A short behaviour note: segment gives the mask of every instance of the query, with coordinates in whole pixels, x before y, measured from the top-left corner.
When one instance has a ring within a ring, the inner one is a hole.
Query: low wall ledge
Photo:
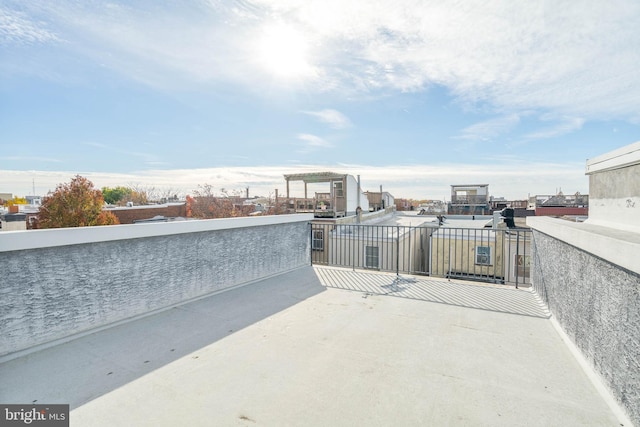
[[[527,217],[526,224],[533,229],[571,245],[637,274],[640,274],[640,233],[597,225],[585,223],[576,223],[561,219],[545,217]]]
[[[588,175],[609,170],[619,169],[625,167],[640,164],[640,141],[601,155],[587,161],[585,173]]]
[[[255,217],[246,217],[185,221],[161,223],[150,223],[53,229],[10,231],[0,232],[0,252],[5,252],[50,247],[141,238],[239,228],[282,224],[312,221],[313,214],[292,214]]]

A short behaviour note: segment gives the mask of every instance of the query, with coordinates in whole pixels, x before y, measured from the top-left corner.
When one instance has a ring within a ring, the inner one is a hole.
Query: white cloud
[[[20,6],[55,21],[63,36],[74,37],[73,49],[133,79],[164,88],[233,81],[258,92],[273,83],[281,88],[302,87],[309,93],[329,92],[361,96],[377,92],[427,90],[432,85],[443,85],[463,103],[487,105],[496,111],[532,109],[586,119],[619,119],[640,120],[640,85],[637,71],[640,67],[640,2],[634,0],[533,2],[464,2],[452,0],[248,0],[233,2],[193,2],[163,3],[152,8],[138,6],[64,1]],[[285,23],[304,37],[309,65],[314,71],[303,79],[274,81],[262,62],[258,48],[264,29],[274,24]],[[4,14],[10,34],[21,34],[26,40],[52,37],[38,27],[30,28],[16,13]]]
[[[56,34],[46,28],[42,22],[37,22],[30,19],[22,13],[6,8],[0,7],[0,45],[13,44],[33,44],[50,42],[59,40]]]
[[[4,156],[0,158],[2,160],[10,161],[31,162],[37,162],[56,163],[60,163],[61,161],[60,159],[48,157],[36,156]]]
[[[298,134],[297,137],[300,140],[305,142],[308,147],[321,147],[325,148],[332,147],[332,144],[322,138],[315,135],[303,133],[304,134]]]
[[[84,145],[96,148],[102,149],[106,149],[110,148],[106,145],[101,143],[90,141],[88,142],[81,143]]]
[[[219,189],[242,190],[249,186],[251,195],[268,195],[278,189],[282,196],[286,190],[283,174],[328,171],[361,176],[363,190],[375,191],[382,185],[384,190],[390,192],[397,198],[431,199],[450,199],[450,185],[464,183],[488,183],[491,195],[521,200],[532,194],[552,194],[559,186],[567,193],[579,192],[588,194],[588,181],[584,174],[584,163],[528,163],[497,159],[489,169],[484,165],[460,164],[435,164],[378,166],[358,165],[305,165],[262,167],[234,167],[199,169],[163,170],[151,170],[127,174],[88,172],[0,171],[3,178],[3,190],[18,195],[31,194],[34,180],[37,194],[43,195],[60,183],[67,182],[77,174],[88,177],[98,189],[105,186],[132,185],[160,189],[169,189],[178,194],[189,194],[201,184],[208,183]]]
[[[474,124],[462,130],[457,139],[487,141],[508,132],[516,126],[517,126],[520,121],[519,115],[514,114],[506,116],[500,117]]]
[[[537,131],[524,136],[525,139],[536,139],[551,138],[567,134],[577,130],[581,129],[585,122],[585,120],[581,118],[564,118],[557,124],[553,126],[543,129]]]
[[[318,111],[303,111],[303,113],[311,116],[315,118],[321,122],[328,124],[331,128],[338,129],[344,129],[350,127],[352,124],[349,118],[340,112],[336,110],[332,109],[325,109]]]

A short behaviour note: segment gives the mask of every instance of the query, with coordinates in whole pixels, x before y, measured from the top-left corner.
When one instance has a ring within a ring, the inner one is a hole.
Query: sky
[[[490,195],[514,200],[537,194],[588,193],[585,160],[640,140],[640,3],[636,0],[589,1],[315,0],[150,0],[128,1],[88,0],[3,0],[0,4],[0,191],[19,195],[43,195],[80,173],[99,187],[125,185],[187,194],[204,184],[233,191],[249,187],[251,196],[285,191],[284,174],[323,171],[360,175],[364,191],[390,191],[396,198],[449,199],[452,184],[489,184]]]

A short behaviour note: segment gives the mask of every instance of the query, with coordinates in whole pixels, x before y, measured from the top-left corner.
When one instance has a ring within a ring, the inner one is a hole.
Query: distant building
[[[369,211],[377,211],[386,209],[387,207],[391,207],[395,206],[395,200],[393,196],[388,192],[382,191],[382,187],[379,192],[365,192],[368,200],[369,206]]]
[[[474,184],[470,185],[451,185],[451,200],[448,206],[448,215],[488,215],[491,211],[489,195],[488,184]]]
[[[395,201],[396,210],[399,211],[411,211],[416,209],[415,201],[411,200],[412,199],[397,198]]]
[[[418,206],[419,213],[423,215],[432,215],[447,214],[447,206],[444,201],[438,200],[427,200],[423,202]]]
[[[108,207],[104,210],[111,212],[117,217],[120,224],[131,224],[145,220],[149,220],[157,217],[161,217],[166,219],[170,218],[185,217],[187,216],[186,202],[180,202],[178,203],[170,203],[159,205],[146,205],[138,206],[116,207]]]
[[[41,206],[42,202],[42,197],[40,196],[28,196],[30,195],[24,197],[26,198],[27,204],[34,207],[38,207]]]
[[[448,217],[432,236],[431,246],[432,250],[432,275],[471,280],[481,280],[498,283],[510,283],[516,280],[523,284],[529,280],[531,255],[530,235],[523,229],[506,229],[505,225],[494,216],[471,216]]]
[[[498,198],[490,197],[490,205],[492,214],[496,212],[502,212],[506,208],[512,209],[514,213],[514,217],[518,218],[522,218],[535,215],[535,210],[528,210],[528,200],[507,200],[503,198]]]
[[[365,212],[369,211],[369,202],[366,194],[362,192],[359,181],[351,175],[328,172],[292,174],[284,175],[286,182],[286,198],[285,205],[287,213],[313,213],[315,217],[328,217],[332,218],[356,215],[358,207]],[[304,198],[291,197],[290,190],[291,181],[302,181],[304,185]],[[309,194],[308,184],[325,184],[325,191]]]
[[[8,231],[27,230],[27,215],[23,213],[15,212],[11,212],[11,210],[7,213],[0,215],[0,231]]]
[[[536,216],[588,216],[589,199],[589,195],[583,195],[578,192],[572,195],[564,195],[561,190],[557,195],[537,195],[529,198],[528,209],[534,210]]]

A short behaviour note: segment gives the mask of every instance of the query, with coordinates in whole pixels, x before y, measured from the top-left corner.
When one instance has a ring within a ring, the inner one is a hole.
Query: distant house
[[[475,216],[473,220],[462,219],[467,217],[447,218],[443,225],[432,235],[431,248],[431,273],[437,276],[477,280],[478,277],[497,283],[511,283],[517,280],[521,283],[528,281],[529,277],[531,247],[530,234],[511,229],[504,229],[502,225],[497,225],[494,217],[486,216]]]
[[[287,213],[313,213],[315,217],[327,217],[332,218],[356,215],[358,207],[365,212],[369,211],[369,202],[367,196],[362,191],[358,180],[349,174],[339,174],[331,172],[319,172],[315,173],[289,174],[284,176],[286,183],[286,199],[285,204]],[[292,197],[290,191],[290,182],[302,181],[304,185],[304,197]],[[309,185],[321,185],[320,191],[309,192]]]
[[[448,215],[486,215],[490,213],[491,208],[489,195],[488,184],[473,184],[471,185],[451,185],[451,200],[448,206]]]
[[[447,210],[446,206],[444,202],[440,200],[426,200],[418,206],[418,211],[419,209],[421,215],[433,215],[446,214]]]
[[[42,205],[42,197],[40,196],[32,196],[28,195],[24,197],[26,198],[27,204],[34,207],[38,207]]]
[[[186,202],[179,202],[177,203],[170,203],[159,205],[150,205],[118,207],[108,207],[104,210],[111,212],[117,217],[120,224],[131,224],[145,220],[149,220],[155,217],[172,218],[187,216]]]
[[[490,213],[501,212],[503,209],[508,208],[512,209],[514,213],[514,217],[519,217],[521,218],[535,215],[535,210],[528,208],[528,200],[507,200],[503,198],[498,198],[490,197]]]
[[[0,191],[0,203],[2,202],[6,202],[13,199],[13,194],[11,193],[1,193]]]
[[[367,214],[361,223],[348,223],[338,224],[319,220],[312,225],[312,258],[314,263],[329,265],[346,266],[384,271],[408,270],[418,274],[428,273],[429,239],[431,235],[437,228],[432,217],[394,215],[380,211],[381,216],[375,217],[370,221],[365,218],[376,214]]]
[[[0,215],[0,231],[8,231],[27,230],[27,215],[23,213],[13,212]]]
[[[536,216],[588,216],[589,196],[581,194],[578,192],[572,195],[565,195],[560,191],[555,195],[538,195],[530,197],[528,208],[534,210]]]
[[[395,206],[395,200],[393,196],[388,192],[382,191],[382,188],[380,192],[365,192],[369,203],[369,211],[374,211],[383,210],[389,207]]]
[[[487,281],[499,284],[528,283],[531,257],[531,233],[525,229],[507,229],[498,216],[447,216],[442,224],[433,215],[389,213],[381,216],[359,222],[349,222],[318,220],[312,221],[312,262],[316,264],[387,271],[398,271],[452,278]]]

